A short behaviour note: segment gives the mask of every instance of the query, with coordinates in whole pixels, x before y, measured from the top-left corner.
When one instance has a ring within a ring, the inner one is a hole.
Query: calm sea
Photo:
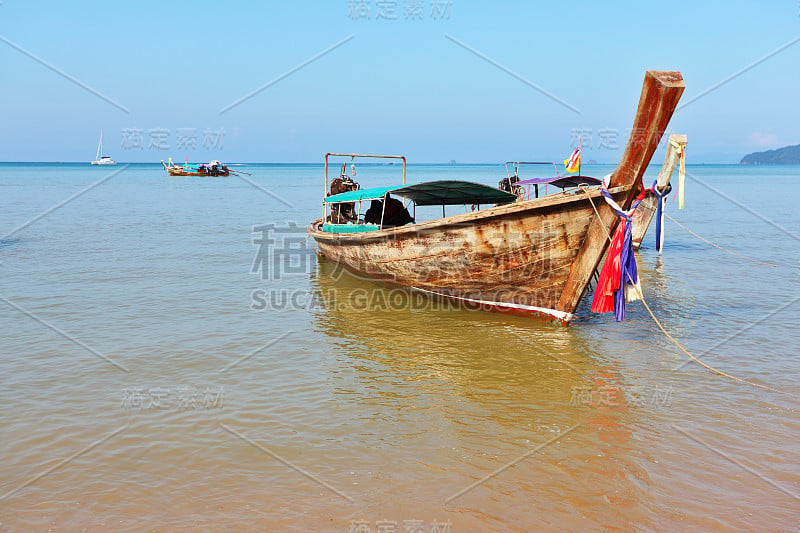
[[[663,257],[655,252],[652,226],[637,257],[648,303],[671,336],[693,355],[735,377],[782,391],[778,393],[717,375],[692,361],[661,332],[640,302],[629,304],[626,322],[591,313],[585,300],[570,327],[499,314],[453,308],[359,280],[316,258],[304,232],[308,221],[320,215],[322,165],[248,165],[231,167],[252,176],[204,179],[167,177],[158,165],[2,164],[0,168],[0,465],[0,530],[219,531],[723,531],[728,530],[797,531],[800,524],[800,245],[800,167],[688,166],[685,211],[668,199],[668,214],[706,239],[742,255],[779,265],[777,269],[741,259],[697,239],[668,219]],[[494,184],[506,174],[503,166],[411,165],[409,181],[459,178]],[[399,173],[398,167],[358,167],[362,186]],[[611,167],[586,167],[584,172],[601,177]]]

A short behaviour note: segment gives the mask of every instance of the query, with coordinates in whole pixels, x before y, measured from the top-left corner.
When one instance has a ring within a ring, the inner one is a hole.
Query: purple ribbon
[[[614,312],[616,321],[619,322],[623,321],[625,316],[625,288],[626,282],[634,286],[638,281],[638,271],[632,244],[632,214],[641,201],[641,199],[634,202],[630,209],[627,213],[616,208],[613,205],[609,204],[619,216],[624,219],[624,232],[623,243],[620,256],[620,285],[614,296]],[[607,198],[613,200],[613,198],[604,187],[601,193]]]

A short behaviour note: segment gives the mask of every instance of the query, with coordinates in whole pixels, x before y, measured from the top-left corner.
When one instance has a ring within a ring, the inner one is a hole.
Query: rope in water
[[[683,347],[666,329],[660,322],[644,299],[644,295],[640,293],[640,300],[657,326],[674,345],[694,361],[715,373],[739,382],[747,384],[764,389],[784,394],[791,395],[784,391],[742,379],[723,372],[705,363],[696,357]],[[601,217],[588,191],[583,184],[579,188],[586,194],[598,219]],[[612,237],[606,227],[601,226],[610,242]]]
[[[727,249],[708,240],[699,235],[673,218],[668,213],[664,215],[673,222],[692,235],[705,242],[725,252],[740,258],[757,263],[772,267],[778,268],[780,266],[778,265],[750,258]]]
[[[791,395],[784,391],[733,376],[717,369],[705,363],[696,357],[683,347],[665,328],[657,318],[642,295],[641,301],[655,323],[670,341],[679,349],[693,360],[702,366],[718,374],[736,381],[744,383],[764,389],[784,394]]]

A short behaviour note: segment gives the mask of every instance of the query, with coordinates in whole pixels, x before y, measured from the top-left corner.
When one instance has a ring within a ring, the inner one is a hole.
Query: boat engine
[[[344,223],[357,221],[357,216],[355,212],[355,202],[348,203],[332,204],[330,219],[333,223]],[[360,190],[360,185],[356,182],[348,175],[343,173],[339,178],[334,179],[331,183],[329,196],[345,192]]]
[[[359,190],[361,186],[356,182],[349,176],[344,174],[337,178],[332,180],[329,195],[339,194],[345,192]]]
[[[524,189],[520,186],[514,185],[521,180],[516,173],[515,175],[501,179],[498,186],[501,190],[517,195],[519,198]]]

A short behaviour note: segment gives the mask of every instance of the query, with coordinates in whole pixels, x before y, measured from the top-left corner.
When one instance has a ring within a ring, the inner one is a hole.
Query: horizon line
[[[289,165],[296,164],[324,166],[324,162],[314,161],[277,161],[265,162],[251,161],[249,162],[237,162],[225,163],[225,165]],[[489,161],[487,162],[423,162],[407,163],[408,166],[427,165],[460,166],[471,165],[505,165],[507,161]],[[93,167],[102,168],[116,165],[93,165],[89,162],[81,161],[9,161],[0,161],[0,164],[81,164]],[[800,163],[748,163],[736,162],[732,163],[718,162],[702,162],[688,163],[687,161],[686,166],[701,165],[796,165]],[[161,165],[161,162],[141,161],[117,161],[116,164],[121,165],[140,164],[145,165]],[[619,164],[617,162],[596,162],[592,163],[582,163],[581,166],[606,166]],[[393,166],[385,163],[370,163],[365,161],[359,164],[363,165],[386,166]]]

